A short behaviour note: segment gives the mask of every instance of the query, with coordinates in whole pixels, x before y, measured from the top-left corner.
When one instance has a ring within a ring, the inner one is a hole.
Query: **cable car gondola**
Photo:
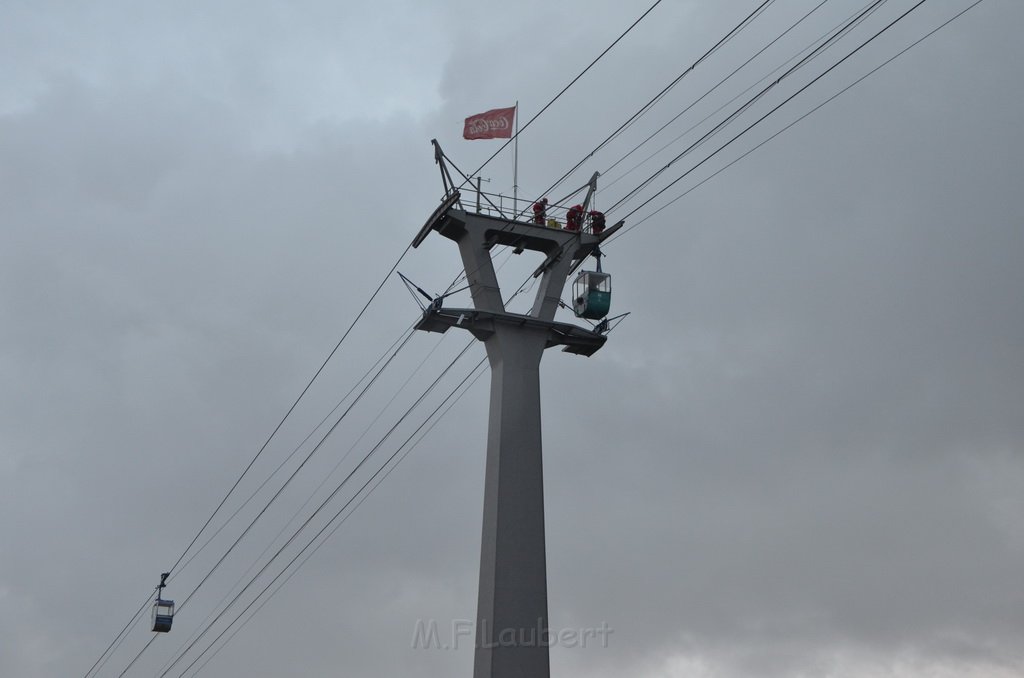
[[[573,309],[576,316],[593,320],[599,320],[607,316],[610,309],[611,289],[611,275],[601,271],[600,249],[593,254],[597,260],[596,271],[581,271],[573,283]]]
[[[165,582],[170,573],[162,573],[160,583],[157,588],[157,595],[153,606],[152,615],[152,631],[165,633],[171,630],[174,612],[174,601],[162,599],[162,590],[166,586]]]

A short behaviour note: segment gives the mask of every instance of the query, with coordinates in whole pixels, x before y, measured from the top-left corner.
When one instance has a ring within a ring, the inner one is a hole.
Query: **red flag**
[[[508,107],[510,108],[494,109],[466,118],[463,136],[468,140],[502,138],[511,138],[516,107]]]

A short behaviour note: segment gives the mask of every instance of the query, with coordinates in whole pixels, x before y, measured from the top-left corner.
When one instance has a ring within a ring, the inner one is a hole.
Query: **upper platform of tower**
[[[459,243],[471,229],[487,251],[496,245],[514,247],[517,253],[526,250],[539,251],[548,257],[534,273],[534,277],[541,275],[556,260],[568,256],[574,270],[581,262],[596,251],[601,243],[623,226],[622,221],[606,228],[603,214],[589,208],[596,185],[596,173],[584,188],[588,189],[583,202],[569,206],[549,202],[545,199],[524,202],[500,196],[497,203],[481,191],[477,183],[475,196],[471,188],[465,200],[463,192],[452,181],[443,153],[435,140],[435,158],[440,168],[445,196],[414,238],[411,246],[418,247],[432,230]],[[475,205],[465,205],[475,197]]]

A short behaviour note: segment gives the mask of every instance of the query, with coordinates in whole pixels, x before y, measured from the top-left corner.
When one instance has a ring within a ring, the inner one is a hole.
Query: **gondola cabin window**
[[[164,600],[158,598],[154,604],[152,616],[152,630],[155,632],[169,632],[172,625],[174,610],[174,602],[170,600]]]
[[[610,274],[597,271],[583,271],[576,278],[573,285],[573,309],[577,317],[598,320],[607,316],[610,308],[611,286],[611,278]]]

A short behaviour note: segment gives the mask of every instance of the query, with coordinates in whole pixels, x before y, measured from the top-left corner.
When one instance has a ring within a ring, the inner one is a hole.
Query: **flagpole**
[[[514,167],[513,190],[513,211],[516,215],[519,213],[517,200],[518,186],[518,141],[519,127],[518,104],[518,99],[515,104],[515,127],[514,150]]]

